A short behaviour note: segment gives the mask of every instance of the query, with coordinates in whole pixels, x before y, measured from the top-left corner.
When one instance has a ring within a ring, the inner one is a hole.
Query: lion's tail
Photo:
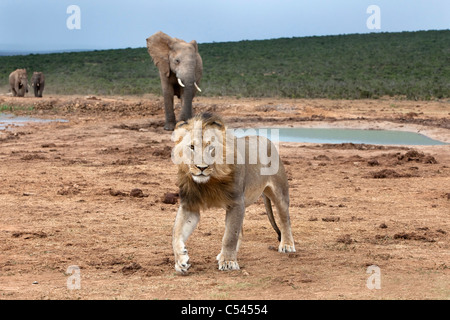
[[[281,241],[281,233],[275,221],[272,208],[270,199],[265,195],[263,193],[263,198],[267,214],[270,222],[272,226],[278,235],[278,241]]]

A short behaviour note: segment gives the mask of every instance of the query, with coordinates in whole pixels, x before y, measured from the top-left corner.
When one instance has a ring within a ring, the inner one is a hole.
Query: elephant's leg
[[[39,97],[39,88],[37,84],[34,84],[33,88],[34,86],[34,93],[35,97]]]
[[[17,96],[20,97],[24,97],[25,95],[25,91],[26,91],[23,85],[22,87],[18,89],[18,93]]]
[[[175,127],[176,121],[173,104],[174,104],[174,96],[169,94],[165,94],[164,96],[165,116],[165,124],[164,129],[169,131],[173,131]]]
[[[165,124],[164,129],[170,131],[174,130],[176,122],[176,119],[174,109],[174,91],[173,86],[169,83],[162,82],[162,87],[164,99],[165,117]],[[169,81],[165,79],[164,79],[164,81]]]
[[[42,97],[43,96],[44,84],[43,82],[41,85],[40,83],[39,97]]]

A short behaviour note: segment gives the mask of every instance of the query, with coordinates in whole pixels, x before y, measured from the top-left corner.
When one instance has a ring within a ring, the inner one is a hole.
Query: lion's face
[[[210,144],[210,141],[197,144],[195,140],[189,147],[191,153],[191,157],[194,161],[188,164],[189,172],[196,183],[205,183],[209,181],[216,171],[216,163],[207,164],[206,161],[200,161],[196,162],[195,159],[203,159],[204,154],[211,158],[214,157],[215,151],[215,147]]]
[[[174,132],[173,139],[176,143],[172,156],[173,161],[178,164],[180,173],[186,175],[190,175],[194,182],[200,184],[208,183],[212,177],[219,180],[224,176],[229,175],[231,171],[230,167],[226,163],[225,150],[226,152],[226,128],[222,121],[219,117],[206,114],[195,117],[186,122],[178,123]]]

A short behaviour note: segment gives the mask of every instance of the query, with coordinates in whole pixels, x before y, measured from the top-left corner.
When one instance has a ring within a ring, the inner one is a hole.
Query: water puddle
[[[28,123],[38,123],[59,122],[68,122],[68,120],[60,119],[43,119],[28,117],[20,116],[16,116],[12,114],[0,113],[0,130],[3,130],[10,126],[22,126]]]
[[[403,131],[379,130],[345,129],[305,128],[260,128],[256,129],[235,129],[235,135],[239,137],[256,134],[267,137],[270,139],[276,139],[276,133],[274,129],[278,130],[278,142],[293,142],[316,143],[327,143],[331,144],[350,143],[363,144],[386,145],[447,145],[448,143],[432,139],[419,133]]]

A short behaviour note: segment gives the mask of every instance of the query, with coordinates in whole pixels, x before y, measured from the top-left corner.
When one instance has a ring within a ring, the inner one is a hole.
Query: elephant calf
[[[181,109],[180,120],[187,120],[192,117],[192,101],[195,95],[196,91],[201,91],[198,85],[202,76],[203,69],[201,56],[199,55],[197,42],[194,40],[188,43],[180,39],[173,38],[160,31],[146,39],[148,51],[159,71],[162,89],[164,97],[165,115],[166,119],[164,129],[167,130],[173,130],[175,126],[176,120],[173,106],[175,94],[181,101]]]
[[[16,69],[16,70],[12,72],[9,76],[9,81],[12,94],[15,97],[24,97],[26,92],[28,92],[28,80],[27,73],[26,69]]]
[[[41,72],[34,72],[31,80],[31,84],[34,89],[35,98],[36,97],[42,97],[43,92],[45,84],[45,77],[43,73]]]

